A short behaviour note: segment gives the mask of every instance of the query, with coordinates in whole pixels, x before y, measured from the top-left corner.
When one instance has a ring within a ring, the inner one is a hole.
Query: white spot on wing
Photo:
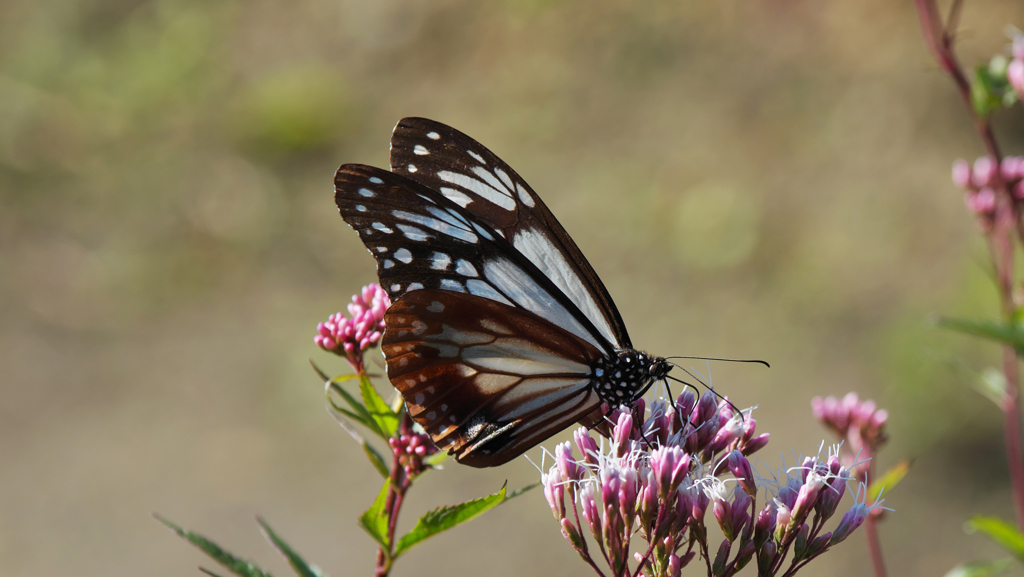
[[[360,188],[358,191],[360,195],[364,196],[365,197],[372,197],[374,196],[374,192],[368,189],[364,188]]]
[[[376,177],[372,177],[369,179],[371,183],[377,184],[381,184],[383,182],[380,178]]]
[[[383,232],[387,234],[393,233],[392,229],[379,222],[372,222],[372,228]]]
[[[427,310],[434,313],[439,313],[444,311],[445,307],[443,304],[437,301],[432,301],[431,305],[427,306]]]
[[[446,270],[451,263],[451,259],[447,253],[435,252],[431,256],[431,268],[434,270]]]
[[[525,189],[520,183],[516,183],[516,188],[519,197],[521,201],[527,206],[531,208],[535,206],[535,203],[532,197]]]
[[[478,239],[475,234],[459,226],[455,226],[437,219],[423,215],[399,210],[394,210],[393,215],[397,218],[413,222],[434,230],[439,232],[447,236],[467,242],[475,243]]]
[[[441,137],[440,136],[437,132],[431,132],[427,133],[427,137],[433,140],[437,140]]]
[[[388,259],[383,261],[383,268],[388,269],[392,268],[395,264],[392,260]]]
[[[464,174],[448,171],[442,171],[437,174],[443,181],[458,185],[507,210],[511,210],[515,208],[515,201],[506,193],[500,192],[496,189],[481,181]],[[446,190],[442,187],[442,192],[448,196]],[[491,174],[490,179],[497,180]]]
[[[399,250],[395,251],[394,256],[396,259],[408,265],[412,260],[412,255],[408,250],[404,248],[400,248]]]
[[[461,259],[456,262],[456,273],[463,276],[474,277],[478,276],[478,273],[475,267],[469,262],[465,260]]]
[[[427,155],[430,153],[429,152],[426,148],[421,145],[417,144],[418,145],[415,145],[413,150],[414,154],[419,155]]]
[[[427,241],[430,237],[422,230],[416,227],[409,225],[398,223],[396,223],[397,228],[399,228],[408,239],[414,241]]]
[[[445,187],[441,187],[440,192],[445,195],[445,197],[464,208],[473,201],[473,199],[461,191],[451,188]]]
[[[509,176],[500,168],[495,168],[495,173],[505,186],[510,192],[515,190],[513,183]]]
[[[472,170],[475,174],[481,178],[490,186],[499,192],[508,196],[511,198],[512,188],[506,189],[503,183],[484,167],[473,167]]]
[[[360,212],[364,212],[367,210],[365,206],[363,205],[357,205],[356,208],[356,210]]]
[[[412,173],[414,173],[418,170],[416,166],[412,164],[410,164],[407,166],[407,170]]]
[[[424,284],[413,282],[415,283],[410,283],[407,290],[410,291],[419,290],[424,288]]]
[[[486,164],[486,163],[482,156],[470,150],[467,150],[467,154],[468,154],[476,160],[482,164]]]
[[[466,291],[461,284],[457,281],[453,279],[441,279],[440,284],[440,288],[446,290],[463,293]]]
[[[515,305],[507,299],[490,285],[482,280],[474,279],[466,281],[466,286],[470,294],[499,302],[511,306]]]

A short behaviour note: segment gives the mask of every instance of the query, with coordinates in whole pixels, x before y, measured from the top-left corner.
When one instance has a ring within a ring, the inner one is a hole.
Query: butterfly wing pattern
[[[336,173],[336,202],[345,221],[354,228],[376,261],[379,280],[394,304],[386,313],[382,346],[389,379],[405,398],[411,417],[460,462],[477,467],[501,465],[577,421],[590,421],[608,407],[631,402],[668,371],[667,361],[632,349],[620,316],[601,281],[560,224],[525,182],[494,154],[462,133],[429,119],[409,118],[400,121],[392,138],[392,172],[363,165],[344,164]]]

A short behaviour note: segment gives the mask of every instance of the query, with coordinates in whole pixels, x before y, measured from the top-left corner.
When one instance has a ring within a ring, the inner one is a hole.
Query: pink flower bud
[[[870,510],[864,503],[856,503],[850,510],[845,513],[839,524],[833,532],[829,544],[832,545],[838,544],[844,540],[863,523],[870,511]]]
[[[616,447],[616,456],[622,458],[630,448],[630,442],[633,432],[633,426],[632,415],[627,412],[623,412],[618,415],[618,420],[613,430],[613,441]]]
[[[993,158],[988,156],[984,156],[977,158],[974,164],[972,174],[972,183],[978,188],[990,186],[993,182],[997,167]]]
[[[555,450],[555,456],[556,464],[563,479],[570,481],[579,481],[582,477],[582,472],[572,456],[571,444],[567,441],[556,445]]]
[[[582,486],[579,492],[581,507],[581,512],[595,539],[601,542],[601,527],[600,518],[594,496],[594,485],[589,483]]]
[[[743,446],[741,450],[743,454],[748,456],[765,447],[769,441],[770,435],[769,433],[764,433],[756,437],[755,437],[745,444]]]
[[[572,434],[577,448],[581,453],[583,459],[587,464],[596,466],[598,462],[597,456],[599,452],[599,448],[597,443],[589,434],[585,427],[580,427]]]
[[[971,168],[967,161],[958,158],[953,164],[952,169],[952,179],[954,184],[959,187],[965,189],[969,187],[971,183]],[[817,411],[815,411],[815,415],[817,416]]]
[[[1024,59],[1017,57],[1009,65],[1006,72],[1007,80],[1019,97],[1024,101]]]
[[[733,476],[738,480],[741,487],[746,493],[752,497],[756,495],[757,487],[756,487],[752,468],[748,460],[738,451],[732,451],[726,458],[726,464]]]
[[[792,510],[792,516],[796,523],[802,523],[813,508],[823,487],[825,486],[825,479],[816,470],[812,469],[807,473],[804,485],[800,489],[796,500]]]
[[[563,480],[558,470],[557,466],[552,466],[547,475],[542,475],[542,483],[544,487],[544,495],[554,515],[555,519],[559,521],[565,517],[565,509]]]

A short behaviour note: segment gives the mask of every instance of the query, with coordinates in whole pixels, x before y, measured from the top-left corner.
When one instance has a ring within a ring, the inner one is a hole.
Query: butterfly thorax
[[[613,406],[631,403],[644,394],[655,381],[662,379],[667,375],[671,367],[664,358],[651,356],[647,353],[631,349],[620,349],[615,355],[602,357],[593,364],[591,373],[592,385],[602,400]]]

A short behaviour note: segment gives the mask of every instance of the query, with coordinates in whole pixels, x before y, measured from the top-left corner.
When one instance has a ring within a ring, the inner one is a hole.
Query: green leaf
[[[334,410],[358,422],[369,429],[374,433],[379,436],[386,439],[388,438],[380,428],[377,422],[371,415],[369,410],[358,400],[338,384],[337,379],[333,379],[327,382],[327,398]],[[338,393],[353,410],[349,410],[336,404],[330,394],[331,391]]]
[[[944,577],[986,577],[1004,572],[1012,565],[1012,559],[1008,558],[994,561],[978,561],[960,565],[955,567],[947,573]]]
[[[261,518],[257,516],[257,521],[260,526],[265,537],[286,559],[300,577],[327,577],[327,574],[318,567],[308,563],[274,532],[266,522]]]
[[[382,437],[386,440],[390,439],[394,435],[398,428],[399,420],[399,416],[384,400],[378,393],[365,375],[360,375],[360,388],[364,405],[370,416],[374,421],[379,429]]]
[[[499,492],[488,496],[452,506],[439,508],[429,512],[419,519],[413,529],[399,540],[394,554],[396,558],[411,547],[428,538],[460,524],[471,520],[502,503],[535,487],[540,483],[536,483],[508,494],[504,485]]]
[[[390,543],[388,537],[388,530],[389,520],[388,515],[385,509],[387,499],[391,490],[390,483],[390,479],[386,479],[382,488],[379,494],[371,506],[359,519],[360,526],[376,541],[382,546],[385,551],[390,551]]]
[[[939,327],[996,341],[1013,346],[1019,352],[1024,352],[1024,330],[1018,327],[990,321],[970,321],[958,319],[948,319],[944,318],[937,321]]]
[[[874,481],[868,489],[868,501],[872,503],[876,501],[883,489],[890,492],[906,475],[909,471],[910,465],[909,461],[904,460],[891,468],[885,473]]]
[[[271,577],[270,573],[264,571],[252,564],[235,556],[201,535],[183,529],[154,513],[154,517],[184,539],[190,542],[232,573],[240,577]]]
[[[976,531],[985,535],[1019,560],[1024,562],[1024,535],[1013,524],[996,517],[976,516],[966,524],[966,529],[970,532]]]
[[[363,449],[374,468],[386,479],[390,476],[390,470],[386,462],[379,452],[362,437],[345,419],[338,415],[331,413],[331,414],[339,424]]]

